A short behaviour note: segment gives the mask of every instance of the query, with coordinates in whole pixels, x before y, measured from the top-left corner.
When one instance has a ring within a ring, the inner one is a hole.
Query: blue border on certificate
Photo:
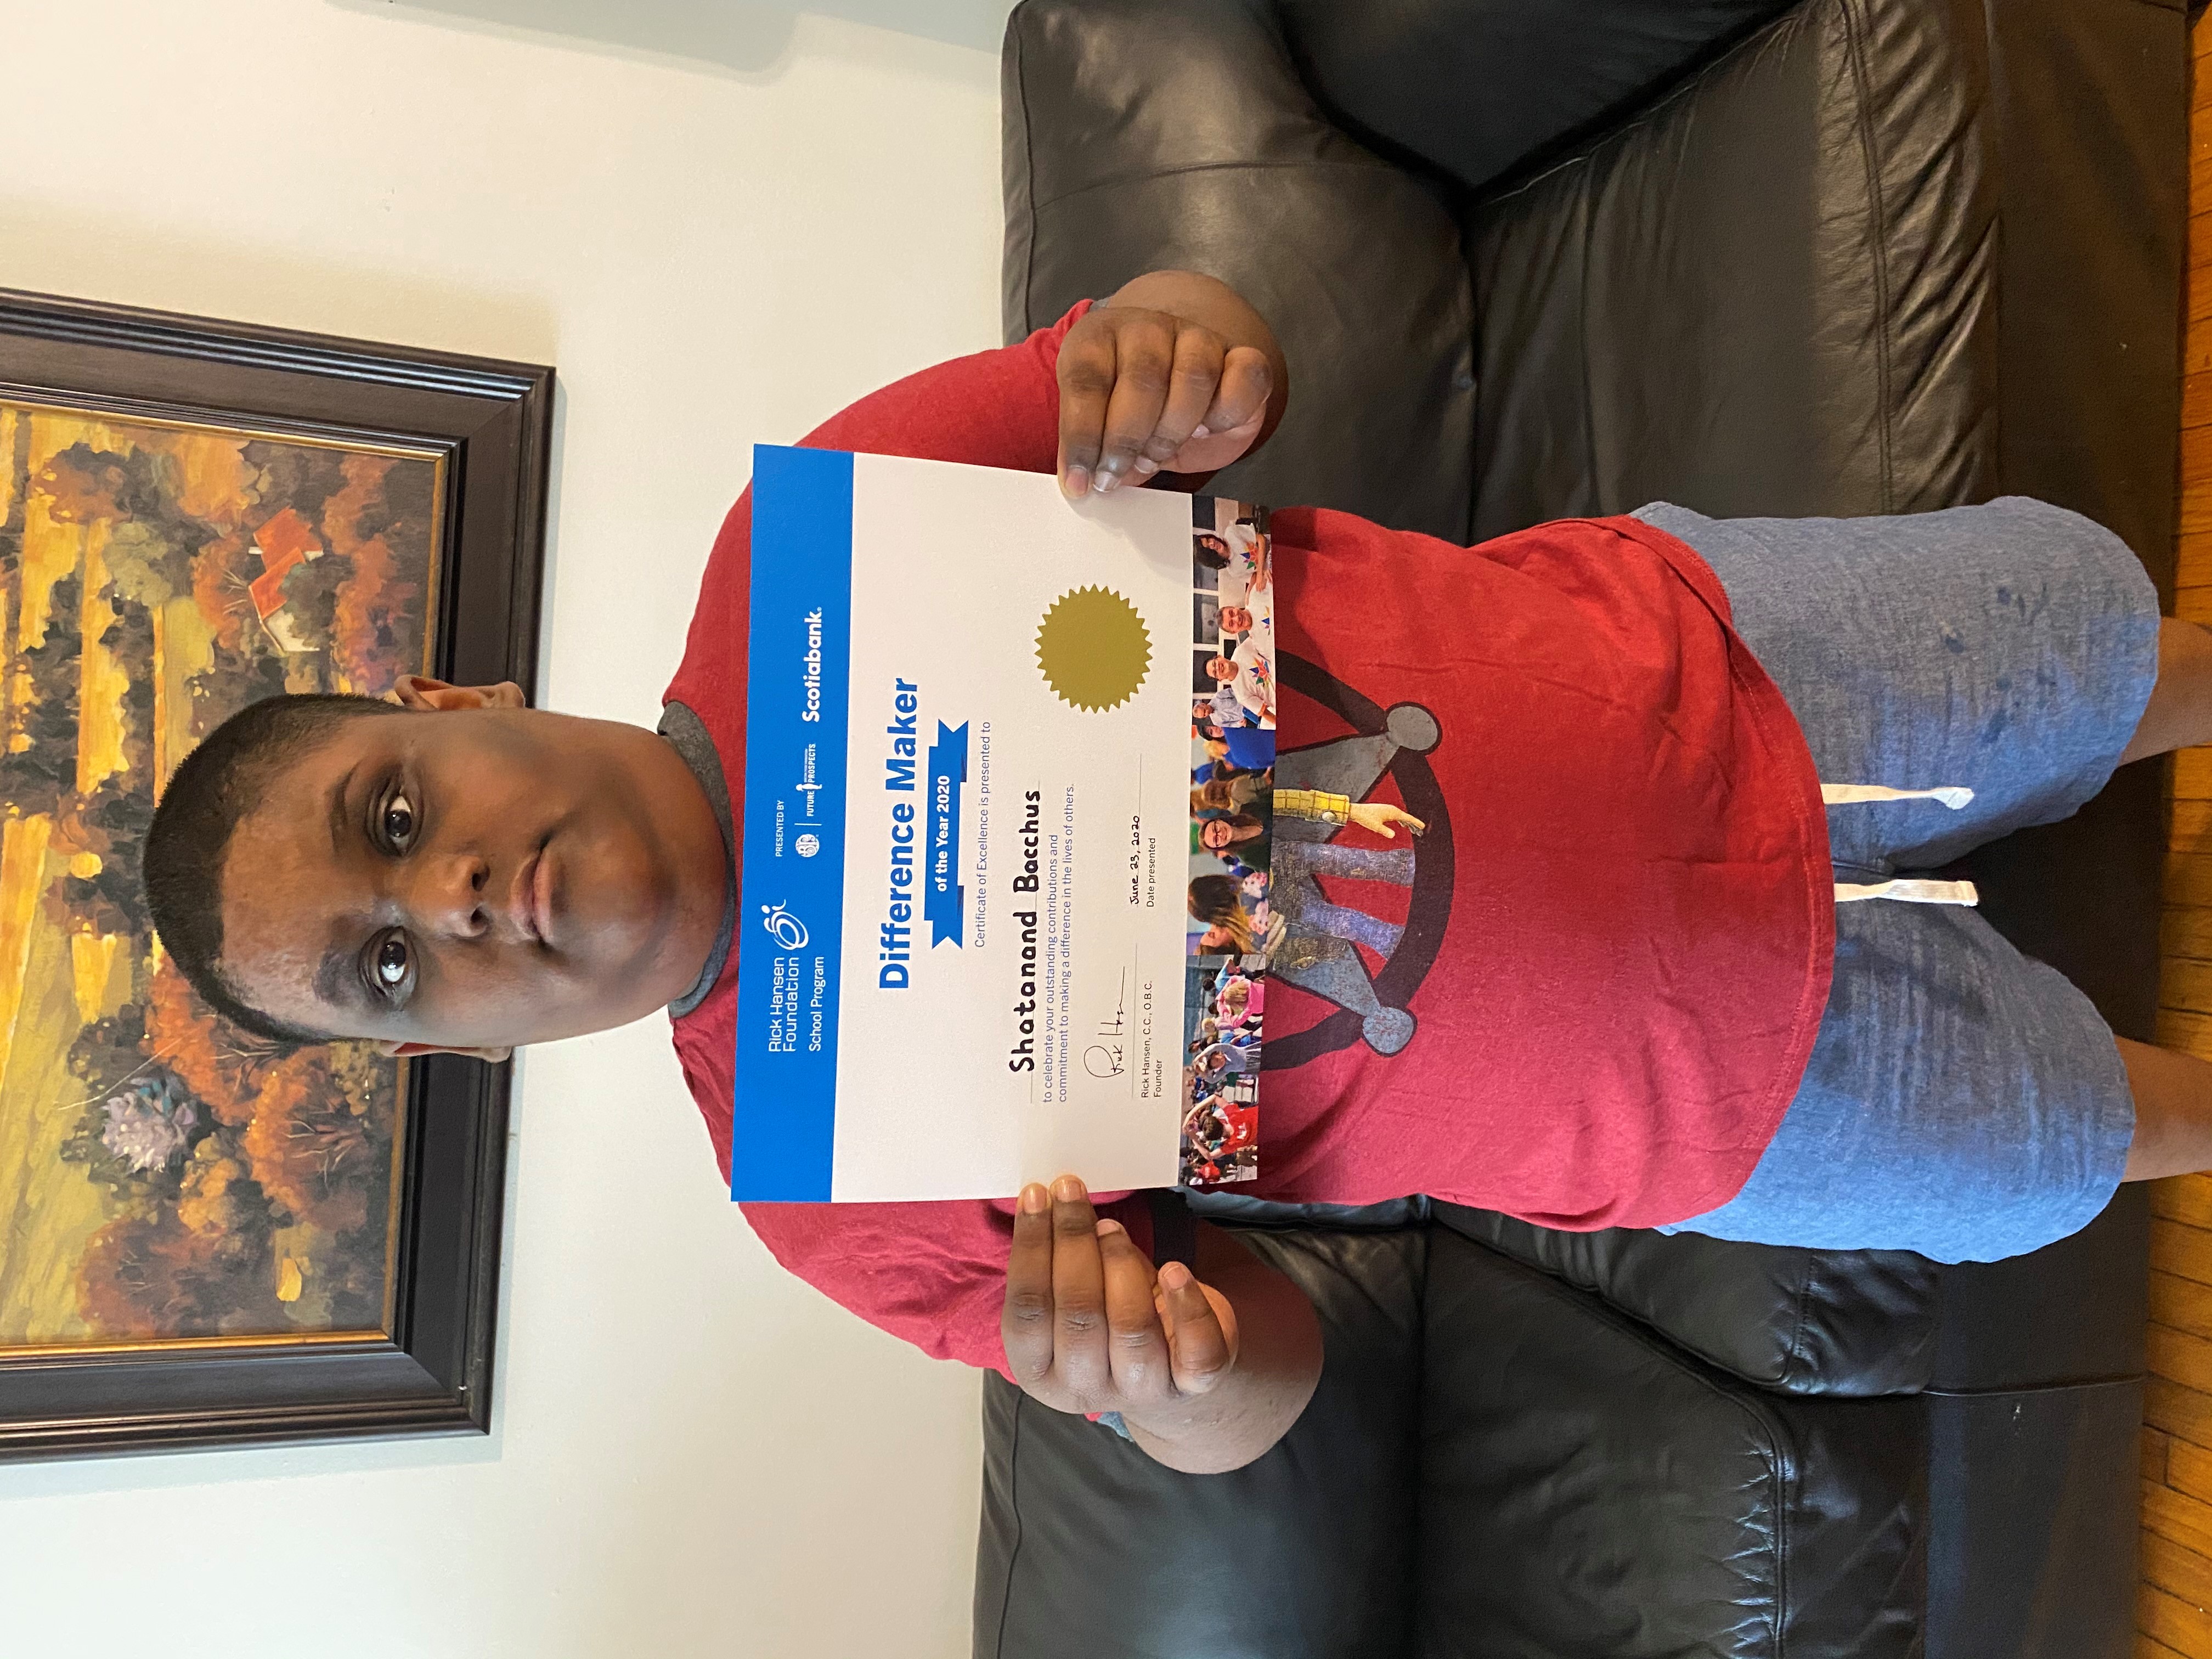
[[[763,1201],[822,1201],[832,1198],[845,864],[854,459],[845,453],[757,446],[754,462],[739,945],[731,1167],[732,1198]]]

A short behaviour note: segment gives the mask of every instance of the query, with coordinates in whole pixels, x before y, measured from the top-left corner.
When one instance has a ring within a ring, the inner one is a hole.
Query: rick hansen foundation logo
[[[781,949],[796,951],[805,945],[809,937],[806,928],[798,919],[789,915],[782,904],[762,906],[763,926],[775,939]]]

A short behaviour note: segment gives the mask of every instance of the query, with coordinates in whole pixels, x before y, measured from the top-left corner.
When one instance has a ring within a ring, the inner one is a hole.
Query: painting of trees
[[[287,690],[380,693],[424,666],[442,477],[433,459],[0,401],[0,1343],[94,1343],[380,1328],[389,1293],[390,1209],[400,1142],[401,1068],[356,1045],[292,1049],[264,1043],[215,1017],[160,951],[137,885],[138,852],[164,776],[199,738],[246,703]]]

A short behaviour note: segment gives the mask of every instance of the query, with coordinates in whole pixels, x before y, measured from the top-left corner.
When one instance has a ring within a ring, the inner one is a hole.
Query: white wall
[[[557,365],[561,381],[543,696],[559,708],[649,722],[679,648],[699,567],[758,440],[782,441],[898,372],[995,342],[998,173],[995,39],[1004,0],[825,0],[833,18],[726,0],[449,0],[442,12],[369,0],[0,0],[0,284]],[[979,1487],[975,1377],[921,1359],[781,1274],[728,1205],[659,1021],[528,1054],[519,1079],[495,1433],[491,1437],[0,1468],[0,1650],[19,1654],[316,1656],[964,1654]]]

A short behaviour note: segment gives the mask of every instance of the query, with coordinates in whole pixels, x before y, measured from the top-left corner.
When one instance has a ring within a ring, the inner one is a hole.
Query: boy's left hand
[[[1072,498],[1109,490],[1127,481],[1143,484],[1158,473],[1206,474],[1227,465],[1244,454],[1261,435],[1274,380],[1267,353],[1251,345],[1232,345],[1214,330],[1170,313],[1113,302],[1095,307],[1069,330],[1059,353],[1060,419],[1058,471],[1064,492]]]

